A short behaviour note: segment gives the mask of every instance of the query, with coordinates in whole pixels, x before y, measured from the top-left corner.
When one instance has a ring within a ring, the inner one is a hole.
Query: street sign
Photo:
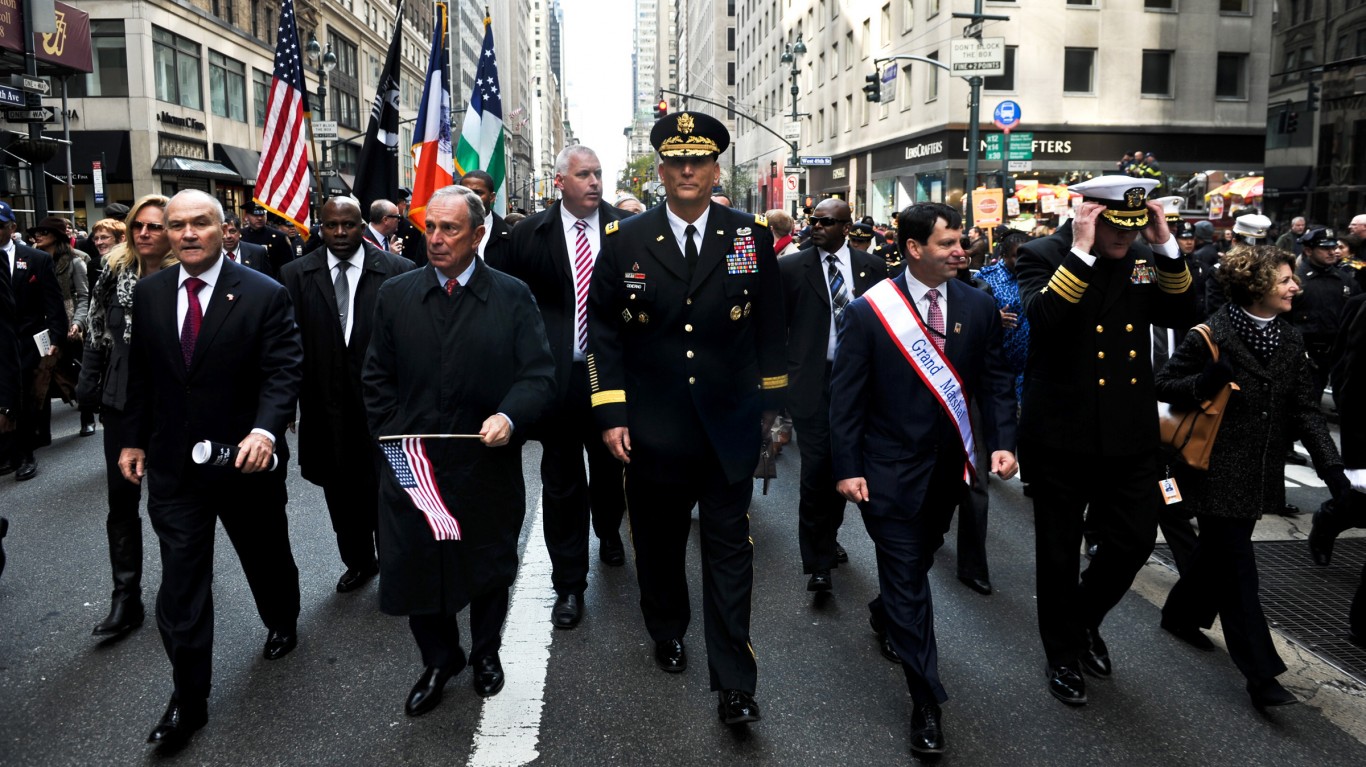
[[[22,90],[4,85],[0,85],[0,104],[17,107],[22,107],[26,106],[26,98]]]
[[[40,123],[51,122],[55,115],[53,111],[46,108],[35,110],[5,110],[4,115],[6,121],[14,123]]]
[[[104,179],[102,167],[102,161],[92,161],[92,172],[91,176],[92,180],[94,196],[94,204],[98,206],[106,204],[105,195]]]
[[[1009,133],[1008,157],[1002,158],[1002,136],[1007,134],[992,133],[985,136],[986,150],[985,159],[989,161],[1014,160],[1033,160],[1033,136],[1032,132]]]
[[[339,138],[337,121],[312,120],[313,133],[314,139],[321,140],[334,141]]]
[[[1032,171],[1032,161],[1026,160],[1010,160],[1008,163],[1008,171],[1013,173],[1016,172],[1025,172]]]
[[[799,159],[800,164],[804,166],[831,166],[831,156],[801,156]]]
[[[1008,132],[1020,124],[1021,112],[1019,105],[1015,102],[1011,100],[1006,100],[997,105],[993,114],[993,118],[995,125],[1003,130]]]
[[[963,30],[963,37],[970,38],[980,39],[982,33],[984,22],[982,19],[978,19],[965,26]]]
[[[890,62],[884,68],[881,74],[881,86],[879,99],[881,104],[888,104],[894,101],[896,90],[896,80],[899,68],[896,62]]]
[[[11,76],[10,84],[14,87],[30,93],[35,93],[46,96],[50,94],[50,86],[47,80],[35,77],[31,77],[21,74],[16,74]]]
[[[792,120],[784,121],[783,130],[783,138],[790,143],[800,141],[800,123]]]
[[[950,71],[952,76],[967,77],[981,76],[985,77],[1005,75],[1005,42],[1003,37],[976,39],[970,38],[955,38],[951,40],[950,61]]]
[[[784,182],[784,200],[789,203],[797,200],[799,189],[800,177],[795,174],[790,174],[785,177]]]
[[[785,166],[783,169],[784,174],[795,174],[804,173],[808,171],[805,167],[797,166]]]

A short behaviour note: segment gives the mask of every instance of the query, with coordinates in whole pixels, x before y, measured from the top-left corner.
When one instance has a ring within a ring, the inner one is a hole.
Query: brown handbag
[[[1229,382],[1211,399],[1200,404],[1196,409],[1188,411],[1173,410],[1168,403],[1158,402],[1157,407],[1162,444],[1174,449],[1181,461],[1193,469],[1208,470],[1210,455],[1224,414],[1227,408],[1232,392],[1240,388],[1235,382]],[[1213,362],[1219,361],[1219,349],[1212,339],[1210,329],[1207,325],[1201,324],[1192,329],[1201,334],[1210,350]]]

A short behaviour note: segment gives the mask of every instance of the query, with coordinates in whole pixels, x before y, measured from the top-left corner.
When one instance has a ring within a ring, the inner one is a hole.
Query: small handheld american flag
[[[443,501],[433,470],[421,438],[406,438],[399,440],[381,441],[382,449],[399,484],[410,497],[415,507],[423,513],[436,540],[460,540],[462,536],[459,523]]]

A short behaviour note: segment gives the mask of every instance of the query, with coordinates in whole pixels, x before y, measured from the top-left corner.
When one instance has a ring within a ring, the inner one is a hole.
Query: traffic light
[[[661,98],[658,102],[655,108],[655,114],[656,118],[662,118],[668,115],[669,109],[668,100]]]
[[[1311,112],[1319,111],[1320,87],[1317,83],[1310,82],[1308,86],[1306,111]]]
[[[1284,133],[1290,134],[1296,132],[1298,127],[1298,113],[1294,111],[1289,111],[1285,113],[1285,122]]]
[[[863,89],[867,101],[874,103],[880,103],[880,99],[881,87],[879,75],[875,73],[864,76],[866,83]]]

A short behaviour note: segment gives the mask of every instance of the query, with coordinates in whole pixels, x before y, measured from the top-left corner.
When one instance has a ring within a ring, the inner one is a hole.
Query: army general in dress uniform
[[[711,689],[720,692],[719,718],[730,726],[760,719],[754,696],[758,669],[749,636],[753,551],[747,516],[763,428],[781,402],[786,385],[784,312],[780,279],[766,220],[709,202],[720,173],[716,157],[730,144],[723,124],[698,112],[681,112],[659,119],[650,138],[660,157],[658,172],[667,194],[666,204],[606,227],[590,288],[587,363],[594,416],[613,455],[626,464],[625,485],[643,613],[660,668],[675,673],[687,667],[683,639],[691,619],[685,564],[693,505],[699,506],[704,616]]]
[[[1155,181],[1109,175],[1070,187],[1085,198],[1077,217],[1053,235],[1022,246],[1017,264],[1019,291],[1032,334],[1024,381],[1019,440],[1022,477],[1032,485],[1035,509],[1037,594],[1040,631],[1047,659],[1049,691],[1066,704],[1081,705],[1087,701],[1082,671],[1106,678],[1111,672],[1109,653],[1097,630],[1108,611],[1122,598],[1154,547],[1160,503],[1159,436],[1148,326],[1179,328],[1194,324],[1195,300],[1191,277],[1158,204],[1145,200]],[[1099,537],[1098,551],[1077,581],[1084,513],[1087,529]],[[1135,241],[1140,230],[1151,247]]]

